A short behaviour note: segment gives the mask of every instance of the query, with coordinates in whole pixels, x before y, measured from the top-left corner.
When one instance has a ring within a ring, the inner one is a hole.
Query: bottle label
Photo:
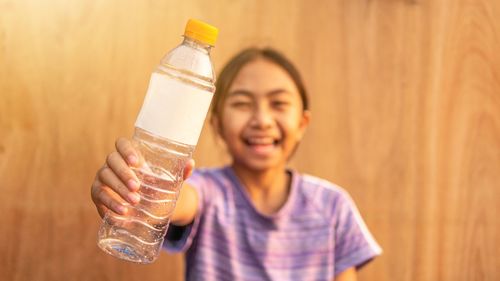
[[[158,136],[188,145],[196,145],[200,134],[209,108],[213,93],[209,91],[200,89],[192,85],[186,84],[159,73],[153,72],[150,81],[147,93],[140,112],[134,125]]]

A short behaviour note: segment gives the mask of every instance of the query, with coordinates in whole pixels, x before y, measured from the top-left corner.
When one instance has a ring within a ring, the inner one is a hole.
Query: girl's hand
[[[137,152],[130,141],[124,138],[118,138],[115,143],[116,150],[108,155],[104,164],[97,172],[96,176],[91,188],[91,197],[95,205],[100,216],[104,217],[105,213],[109,210],[121,215],[125,215],[128,210],[126,206],[130,204],[135,205],[140,201],[140,197],[137,191],[140,189],[140,183],[133,171],[130,167],[140,167],[144,161]],[[194,166],[194,162],[191,158],[186,165],[184,171],[183,180],[187,179],[192,173]]]

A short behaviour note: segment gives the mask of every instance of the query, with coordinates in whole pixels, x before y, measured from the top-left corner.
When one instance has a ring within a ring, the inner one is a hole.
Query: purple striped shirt
[[[199,203],[197,216],[192,224],[186,227],[171,226],[163,246],[170,252],[186,252],[186,280],[315,280],[333,280],[336,275],[350,267],[360,267],[381,253],[381,249],[368,230],[350,196],[341,188],[327,181],[290,170],[292,178],[289,197],[283,207],[276,213],[270,216],[261,214],[252,204],[244,188],[231,168],[226,167],[214,169],[197,169],[187,181],[198,191]]]

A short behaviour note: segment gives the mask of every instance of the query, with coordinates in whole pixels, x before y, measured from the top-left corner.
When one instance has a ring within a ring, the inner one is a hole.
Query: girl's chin
[[[246,145],[247,149],[250,153],[255,155],[259,157],[268,158],[266,157],[271,157],[276,153],[278,148],[276,145],[272,144],[267,144],[265,145]]]
[[[277,159],[248,159],[248,158],[242,161],[236,161],[232,164],[242,168],[257,172],[263,172],[271,170],[282,169],[284,169],[286,165],[286,161],[280,161]]]

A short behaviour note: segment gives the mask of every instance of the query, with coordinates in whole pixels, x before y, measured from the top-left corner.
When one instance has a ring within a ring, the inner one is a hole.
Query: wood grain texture
[[[369,227],[384,250],[384,254],[360,272],[360,280],[432,281],[436,280],[491,281],[500,279],[500,209],[500,2],[495,0],[454,0],[248,1],[215,0],[185,1],[74,1],[0,0],[0,189],[2,196],[0,207],[0,280],[182,280],[183,266],[182,256],[163,254],[155,264],[144,266],[123,262],[103,254],[96,246],[96,233],[100,222],[89,196],[90,183],[117,136],[130,136],[152,70],[166,51],[178,44],[186,20],[191,17],[205,20],[219,27],[221,34],[212,56],[218,70],[237,50],[250,45],[271,45],[281,50],[297,63],[303,74],[311,95],[313,120],[305,138],[291,165],[302,171],[328,179],[346,188],[355,200]],[[206,125],[195,155],[198,166],[220,165],[228,160],[223,149]]]

